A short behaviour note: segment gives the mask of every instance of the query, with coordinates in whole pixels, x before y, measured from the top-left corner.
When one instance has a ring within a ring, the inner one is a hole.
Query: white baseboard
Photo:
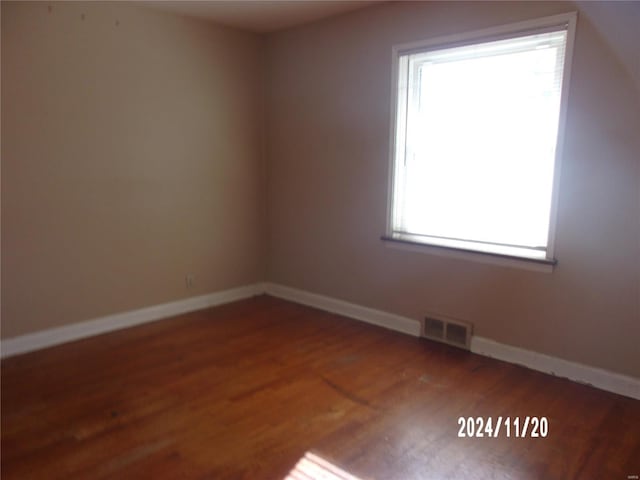
[[[292,301],[298,303],[359,320],[372,324],[415,336],[420,336],[420,325],[419,321],[405,317],[365,307],[355,304],[325,296],[308,292],[277,284],[269,283],[265,283],[265,293],[277,297]]]
[[[352,318],[414,336],[420,336],[420,324],[418,320],[389,313],[321,295],[273,283],[257,283],[251,285],[107,316],[88,321],[42,331],[4,340],[0,344],[0,356],[4,358],[91,336],[137,325],[184,313],[251,297],[263,293]],[[471,341],[472,352],[571,380],[632,398],[640,399],[640,379],[577,363],[493,341],[486,338],[474,336]]]
[[[526,367],[538,371],[565,378],[597,388],[640,400],[640,379],[569,361],[497,342],[486,338],[474,336],[471,341],[471,352]],[[415,336],[420,336],[420,324],[417,320],[369,308],[332,298],[272,283],[265,283],[265,293],[270,295],[338,314]]]
[[[640,379],[581,364],[508,345],[496,342],[486,338],[473,336],[471,343],[471,352],[519,365],[542,372],[565,378],[601,389],[640,400]]]
[[[44,348],[75,340],[145,323],[180,314],[239,300],[264,293],[264,287],[263,283],[259,283],[204,295],[152,306],[130,311],[106,316],[91,320],[55,328],[49,329],[4,340],[0,342],[0,356],[3,358]]]

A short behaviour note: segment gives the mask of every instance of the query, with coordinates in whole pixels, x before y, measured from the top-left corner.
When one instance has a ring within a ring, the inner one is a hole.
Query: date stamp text
[[[525,417],[504,417],[500,416],[496,418],[490,417],[459,417],[457,422],[459,427],[458,434],[458,438],[497,438],[500,436],[508,438],[546,438],[549,432],[549,423],[546,417],[527,416]]]

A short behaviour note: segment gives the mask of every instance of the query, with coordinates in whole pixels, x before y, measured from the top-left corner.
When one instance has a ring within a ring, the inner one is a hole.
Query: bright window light
[[[389,235],[394,239],[497,254],[543,260],[551,260],[550,230],[554,197],[554,180],[568,36],[567,22],[498,40],[409,50],[398,54],[396,122],[393,189]]]

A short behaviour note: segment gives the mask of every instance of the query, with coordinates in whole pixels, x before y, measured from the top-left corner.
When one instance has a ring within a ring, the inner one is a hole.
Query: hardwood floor
[[[640,474],[640,402],[487,358],[273,298],[263,296],[7,359],[1,363],[1,473],[3,479],[193,478],[230,479],[282,479],[306,451],[312,451],[357,476],[369,479],[627,479]],[[458,438],[458,417],[547,417],[547,438],[508,438],[503,430],[497,438]]]

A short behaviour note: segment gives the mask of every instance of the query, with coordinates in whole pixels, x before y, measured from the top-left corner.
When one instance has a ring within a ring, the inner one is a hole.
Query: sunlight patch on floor
[[[343,470],[324,459],[308,451],[298,462],[294,468],[289,473],[285,480],[361,480],[361,479]]]

